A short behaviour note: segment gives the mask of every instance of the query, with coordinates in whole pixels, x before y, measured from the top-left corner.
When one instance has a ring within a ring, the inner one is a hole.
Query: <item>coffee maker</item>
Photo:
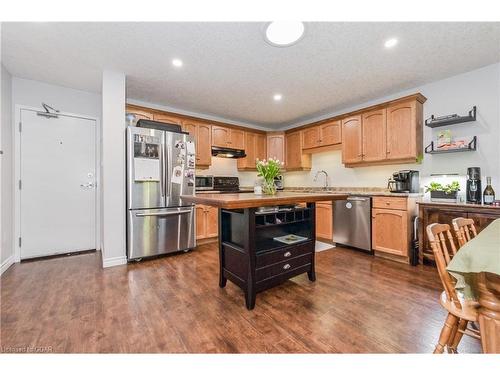
[[[467,170],[466,194],[466,199],[467,203],[481,204],[482,200],[482,196],[481,179],[480,167],[469,167]]]
[[[402,170],[397,172],[394,172],[388,183],[388,188],[390,192],[401,193],[419,193],[419,172],[415,170]]]

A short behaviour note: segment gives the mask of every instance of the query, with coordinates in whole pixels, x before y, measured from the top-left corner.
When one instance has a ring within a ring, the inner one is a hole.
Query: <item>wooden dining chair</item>
[[[477,236],[477,232],[474,223],[473,219],[468,219],[460,217],[452,220],[452,225],[460,247],[462,247],[465,243],[469,241],[473,238]]]
[[[464,333],[465,334],[480,339],[478,331],[467,328],[469,322],[477,322],[477,307],[479,306],[477,302],[465,300],[462,295],[455,290],[456,280],[447,272],[446,267],[457,252],[457,248],[448,224],[444,224],[434,223],[427,226],[427,234],[433,251],[436,264],[440,278],[444,288],[444,292],[440,295],[440,303],[448,312],[444,326],[441,331],[438,343],[435,348],[434,353],[443,353],[445,345],[449,353],[457,353],[457,347]]]

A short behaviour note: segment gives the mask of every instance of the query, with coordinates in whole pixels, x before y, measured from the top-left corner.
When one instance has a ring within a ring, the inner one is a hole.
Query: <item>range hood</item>
[[[227,158],[242,158],[246,157],[245,151],[243,150],[228,148],[212,146],[212,156]]]

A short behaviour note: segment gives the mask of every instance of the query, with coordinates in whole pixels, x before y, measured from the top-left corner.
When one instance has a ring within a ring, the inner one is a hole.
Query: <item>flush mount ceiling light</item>
[[[299,21],[275,21],[267,25],[265,32],[266,41],[270,44],[274,46],[283,47],[291,46],[301,39],[304,33],[304,24]]]
[[[282,99],[282,94],[274,94],[273,97],[274,101],[281,101]]]
[[[172,60],[172,65],[176,67],[182,67],[183,65],[183,64],[182,60],[176,58]]]
[[[389,38],[391,39],[386,40],[384,44],[385,47],[387,48],[391,48],[397,45],[398,43],[398,39],[394,38]]]

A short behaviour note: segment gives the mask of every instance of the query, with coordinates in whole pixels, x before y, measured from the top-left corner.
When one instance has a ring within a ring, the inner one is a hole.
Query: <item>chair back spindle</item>
[[[477,232],[474,223],[473,219],[468,219],[460,217],[452,220],[452,225],[460,247],[461,247],[473,238],[477,236]]]

